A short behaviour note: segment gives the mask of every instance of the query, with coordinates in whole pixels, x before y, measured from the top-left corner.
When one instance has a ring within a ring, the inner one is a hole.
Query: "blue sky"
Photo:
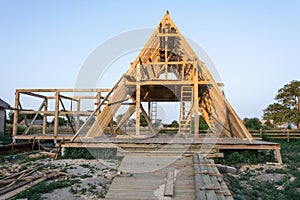
[[[225,92],[228,99],[241,117],[261,117],[263,109],[272,102],[278,88],[292,80],[300,78],[300,63],[299,59],[300,45],[300,1],[293,0],[281,1],[262,0],[242,1],[235,0],[221,1],[163,1],[159,0],[147,1],[94,1],[72,0],[66,1],[0,0],[0,64],[1,68],[0,89],[0,97],[13,105],[15,88],[73,88],[78,74],[83,63],[90,53],[99,45],[115,35],[138,28],[150,27],[155,28],[168,8],[172,18],[183,34],[194,40],[203,48],[213,61],[225,85]],[[117,75],[125,72],[116,66],[116,76],[114,80],[118,79]],[[129,66],[125,58],[122,64],[122,59],[116,63]],[[111,86],[116,82],[111,81]]]

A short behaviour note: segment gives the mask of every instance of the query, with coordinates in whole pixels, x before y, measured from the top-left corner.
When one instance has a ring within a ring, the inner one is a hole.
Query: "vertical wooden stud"
[[[18,122],[19,108],[19,101],[20,95],[18,91],[16,91],[15,96],[15,109],[14,114],[13,129],[13,143],[17,142],[15,141],[15,137],[17,134],[17,126]]]

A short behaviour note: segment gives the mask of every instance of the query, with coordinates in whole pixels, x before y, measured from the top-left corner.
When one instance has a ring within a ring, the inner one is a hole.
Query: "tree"
[[[148,125],[145,117],[142,113],[141,111],[140,116],[140,124],[142,127],[146,127]]]
[[[26,118],[27,119],[33,119],[35,115],[36,114],[19,114],[18,118],[18,122],[19,122]],[[10,111],[8,115],[8,119],[9,118],[7,122],[10,124],[13,124],[14,116],[14,112]],[[42,120],[43,118],[44,117],[40,114],[38,114],[36,118],[36,120]]]
[[[116,123],[119,124],[119,123],[124,115],[125,114],[120,114],[116,116]]]
[[[173,127],[178,128],[179,127],[179,123],[175,120],[173,120],[169,126],[169,127]]]
[[[209,127],[204,118],[201,114],[199,117],[199,130],[207,130]]]
[[[273,120],[274,124],[292,123],[297,125],[298,129],[300,129],[300,81],[293,80],[288,84],[284,85],[283,87],[278,90],[278,93],[275,98],[276,103],[270,104],[265,110],[264,108],[264,113],[263,118],[266,120]]]
[[[58,120],[58,126],[65,126],[67,124],[67,120],[65,118],[59,117]],[[53,126],[54,124],[55,118],[54,120],[54,117],[51,123]]]
[[[262,126],[261,121],[257,118],[244,118],[243,121],[245,125],[248,128],[246,129],[253,130],[260,130],[258,129],[262,128]]]

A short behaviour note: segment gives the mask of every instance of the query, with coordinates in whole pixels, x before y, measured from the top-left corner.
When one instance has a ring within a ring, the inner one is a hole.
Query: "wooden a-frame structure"
[[[128,70],[119,80],[87,120],[85,124],[80,128],[74,136],[71,141],[74,141],[79,135],[87,138],[101,136],[112,120],[119,108],[124,104],[129,106],[119,123],[117,129],[123,125],[130,117],[134,112],[136,115],[136,127],[135,137],[142,137],[140,130],[140,116],[141,112],[145,117],[152,136],[158,134],[152,123],[153,121],[156,102],[180,102],[179,134],[186,136],[193,132],[195,139],[199,139],[199,114],[202,115],[209,126],[212,133],[217,136],[223,136],[246,139],[252,142],[252,137],[237,114],[224,95],[224,94],[205,65],[189,45],[167,12],[164,16],[146,44]],[[143,107],[142,102],[148,102],[148,114]]]

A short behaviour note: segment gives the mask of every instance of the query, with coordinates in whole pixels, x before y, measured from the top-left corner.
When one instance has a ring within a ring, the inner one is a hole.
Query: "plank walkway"
[[[125,156],[119,168],[120,174],[119,176],[115,177],[109,189],[105,199],[111,200],[124,199],[126,200],[133,199],[178,200],[187,199],[191,200],[206,199],[211,199],[213,191],[217,199],[232,199],[226,185],[221,177],[217,168],[215,167],[200,165],[205,168],[209,173],[205,174],[195,173],[195,166],[198,166],[200,162],[195,165],[195,160],[194,156],[174,156],[152,155],[138,156],[133,154]],[[199,183],[199,176],[203,178],[202,185],[198,185],[195,183]],[[199,190],[205,198],[198,196]],[[211,160],[205,160],[206,162],[214,162]],[[216,172],[220,175],[215,176]],[[213,189],[219,190],[214,192]],[[215,187],[211,185],[215,183]]]

